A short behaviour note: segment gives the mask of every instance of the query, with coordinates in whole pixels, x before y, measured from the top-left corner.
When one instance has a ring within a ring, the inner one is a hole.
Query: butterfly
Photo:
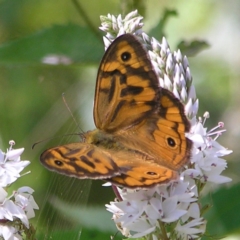
[[[97,129],[83,133],[83,141],[48,149],[41,154],[40,161],[47,169],[72,177],[83,179],[101,179],[123,187],[132,188],[148,188],[158,184],[167,183],[178,178],[180,169],[190,160],[192,143],[185,135],[190,129],[190,124],[184,112],[184,105],[171,92],[159,86],[159,82],[147,52],[136,36],[129,34],[124,34],[115,39],[108,48],[104,55],[99,68],[97,77],[94,104],[94,121]]]

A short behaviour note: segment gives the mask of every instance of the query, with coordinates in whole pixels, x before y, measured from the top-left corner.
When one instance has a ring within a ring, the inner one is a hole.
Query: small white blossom
[[[20,155],[23,153],[24,149],[25,148],[20,148],[22,149],[10,149],[6,154],[4,153],[0,150],[0,186],[5,187],[10,184],[14,182],[18,178],[20,177],[20,173],[24,168],[30,164],[30,162],[28,161],[21,161],[20,159]]]
[[[29,187],[21,187],[14,193],[15,201],[16,205],[17,205],[24,210],[28,219],[35,217],[34,209],[38,209],[38,206],[35,201],[32,195],[32,193],[35,191]]]
[[[176,230],[178,236],[180,236],[182,240],[197,239],[199,239],[199,234],[203,234],[205,231],[206,221],[202,218],[199,218],[191,220],[185,224],[183,224],[181,225],[180,221],[178,222],[175,230]]]
[[[105,32],[107,33],[105,37],[111,42],[118,36],[119,36],[125,33],[136,33],[134,34],[139,35],[142,33],[142,29],[143,23],[141,22],[143,18],[139,16],[137,10],[130,13],[129,13],[123,20],[121,15],[120,14],[117,18],[113,15],[108,14],[107,16],[100,16],[100,19],[102,23],[100,29]],[[108,45],[105,45],[107,49]]]
[[[22,240],[21,234],[20,236],[18,232],[14,227],[5,225],[0,225],[0,238],[2,235],[3,239],[10,240]]]

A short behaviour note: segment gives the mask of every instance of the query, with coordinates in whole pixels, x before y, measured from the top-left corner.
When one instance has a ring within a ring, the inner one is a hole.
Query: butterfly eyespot
[[[150,175],[153,176],[158,174],[155,172],[146,172],[147,175]]]
[[[55,160],[55,164],[58,166],[63,166],[63,162],[58,160]]]
[[[131,54],[128,52],[124,52],[121,54],[121,58],[123,62],[124,62],[128,61],[131,57]]]
[[[167,137],[167,142],[168,146],[169,146],[173,148],[176,146],[176,143],[174,139],[170,137]]]

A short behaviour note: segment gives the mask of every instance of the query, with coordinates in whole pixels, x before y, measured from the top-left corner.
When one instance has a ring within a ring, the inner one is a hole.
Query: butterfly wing
[[[159,184],[167,183],[174,180],[178,178],[178,174],[177,171],[172,170],[169,168],[158,164],[150,159],[147,161],[143,157],[143,155],[134,153],[135,154],[129,154],[129,152],[123,152],[115,155],[115,162],[118,166],[120,175],[114,176],[106,180],[111,182],[117,185],[124,186],[130,188],[145,188],[152,187]]]
[[[101,179],[108,178],[114,176],[119,175],[118,171],[118,167],[114,161],[108,153],[103,151],[97,147],[91,144],[85,143],[73,143],[49,149],[45,151],[41,154],[40,159],[41,163],[48,169],[52,171],[55,171],[61,174],[69,176],[83,179],[87,178],[96,179]]]
[[[63,146],[49,149],[42,153],[40,159],[43,165],[51,171],[55,171],[61,174],[82,179],[88,178],[91,179],[101,179],[112,182],[114,184],[131,188],[146,188],[161,183],[165,183],[177,177],[177,173],[167,168],[150,161],[142,161],[143,155],[135,152],[123,151],[117,151],[109,150],[86,143],[73,143]]]
[[[161,154],[162,158],[170,164],[166,165],[169,166],[173,169],[178,170],[185,164],[190,160],[192,145],[192,141],[185,136],[190,130],[191,125],[185,114],[183,105],[172,93],[165,89],[162,89],[162,92],[160,100],[160,109],[159,113],[160,117],[156,124],[157,127],[153,134],[155,140],[155,144],[152,147],[158,151],[157,155]],[[157,148],[156,143],[158,146]]]
[[[154,113],[147,119],[145,124],[142,125],[135,131],[136,133],[135,139],[140,143],[136,144],[139,146],[141,150],[153,156],[155,156],[156,162],[162,165],[174,170],[178,170],[185,164],[189,161],[192,145],[192,141],[188,139],[185,135],[190,129],[190,123],[187,118],[184,112],[184,108],[180,100],[175,97],[172,93],[165,89],[161,90],[160,104],[160,108],[158,113]]]
[[[98,129],[102,129],[108,132],[112,132],[121,129],[129,128],[140,122],[152,112],[156,110],[159,100],[159,85],[157,77],[146,52],[141,43],[132,34],[126,34],[119,37],[110,45],[105,54],[99,68],[96,87],[94,106],[94,117],[95,123]]]

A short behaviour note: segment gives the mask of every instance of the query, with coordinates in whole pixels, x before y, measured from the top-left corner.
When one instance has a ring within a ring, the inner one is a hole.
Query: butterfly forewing
[[[120,129],[128,128],[138,123],[152,112],[155,111],[159,100],[159,83],[150,61],[143,47],[136,37],[130,34],[125,34],[116,39],[110,46],[104,56],[99,69],[96,87],[94,106],[94,118],[97,128],[110,132],[116,131]]]

